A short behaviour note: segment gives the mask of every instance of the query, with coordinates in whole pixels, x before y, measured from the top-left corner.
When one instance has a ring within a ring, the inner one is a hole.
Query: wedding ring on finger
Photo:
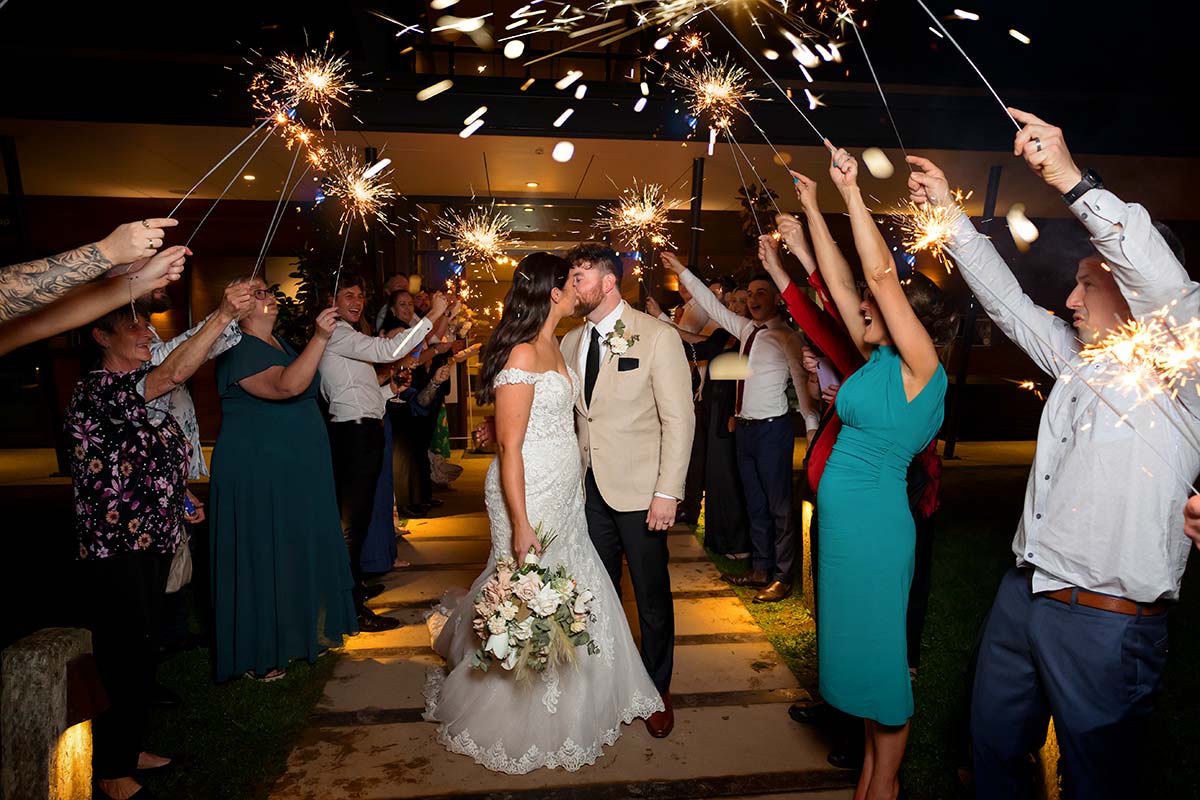
[[[1040,139],[1036,138],[1033,140],[1035,143],[1035,148],[1037,152],[1041,152],[1043,149],[1043,145]]]
[[[151,227],[150,226],[147,220],[142,220],[141,223],[143,227],[148,229]]]

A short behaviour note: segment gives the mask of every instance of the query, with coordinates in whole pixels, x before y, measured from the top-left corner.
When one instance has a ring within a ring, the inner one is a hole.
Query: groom
[[[673,665],[674,615],[668,567],[667,529],[674,523],[677,504],[682,497],[695,428],[689,367],[679,336],[672,327],[629,306],[621,297],[622,262],[615,252],[601,245],[584,243],[567,254],[578,299],[577,312],[586,322],[565,335],[560,345],[564,357],[583,379],[583,389],[575,406],[577,431],[585,474],[586,512],[590,537],[620,595],[623,555],[628,562],[638,611],[643,662],[663,698],[665,709],[646,719],[647,730],[657,738],[668,736],[674,724],[669,688]]]

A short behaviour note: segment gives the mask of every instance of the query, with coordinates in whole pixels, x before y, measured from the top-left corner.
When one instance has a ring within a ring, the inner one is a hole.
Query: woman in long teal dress
[[[216,384],[222,403],[222,426],[213,452],[210,506],[216,678],[219,682],[245,673],[261,679],[281,678],[291,658],[315,660],[323,649],[341,644],[344,635],[357,633],[351,574],[335,495],[330,452],[324,421],[316,400],[319,384],[317,366],[337,318],[332,308],[318,315],[314,336],[300,354],[272,334],[277,310],[274,296],[260,279],[254,281],[255,309],[240,322],[244,335],[240,343],[217,359]]]
[[[928,328],[937,323],[941,308],[940,295],[930,281],[911,281],[902,286],[892,256],[857,186],[857,162],[843,150],[836,151],[829,173],[847,205],[868,291],[860,297],[847,263],[841,258],[821,259],[823,275],[849,331],[868,362],[845,381],[836,396],[836,409],[843,423],[819,485],[817,502],[822,526],[818,570],[818,641],[820,692],[826,701],[842,711],[865,719],[865,756],[855,800],[896,798],[900,791],[898,776],[914,706],[907,660],[906,612],[915,559],[915,528],[907,497],[906,471],[913,458],[927,447],[941,426],[947,380]],[[805,176],[795,175],[802,197],[816,185]]]

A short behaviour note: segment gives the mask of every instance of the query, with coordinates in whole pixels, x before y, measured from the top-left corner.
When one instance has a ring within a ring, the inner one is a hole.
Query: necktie
[[[590,405],[594,387],[599,374],[601,344],[598,329],[592,326],[585,367],[585,402]]]
[[[745,383],[745,379],[736,381],[735,396],[735,416],[741,416],[742,407]],[[756,325],[750,335],[747,339],[742,353],[748,361],[753,343],[758,333],[767,326]]]

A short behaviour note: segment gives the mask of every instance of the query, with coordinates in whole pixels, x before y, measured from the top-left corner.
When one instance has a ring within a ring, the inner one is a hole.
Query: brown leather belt
[[[1131,616],[1153,616],[1165,612],[1168,607],[1167,603],[1160,601],[1151,604],[1139,603],[1122,598],[1095,593],[1081,588],[1066,588],[1058,590],[1037,593],[1037,597],[1044,597],[1068,605],[1075,603],[1081,606]],[[1028,574],[1032,586],[1032,569]]]

